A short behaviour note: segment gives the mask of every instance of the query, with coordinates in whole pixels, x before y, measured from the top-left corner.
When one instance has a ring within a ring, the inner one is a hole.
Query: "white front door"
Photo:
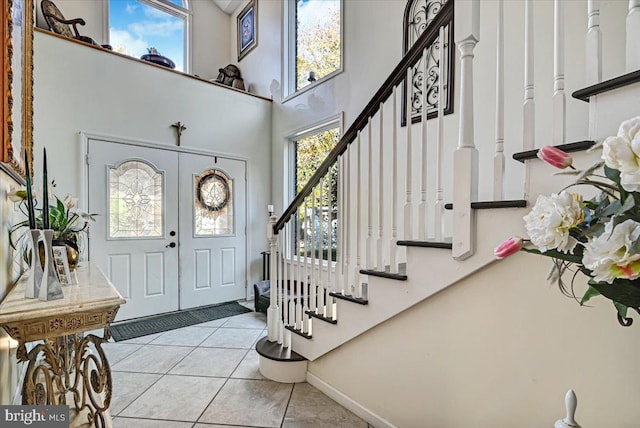
[[[178,152],[154,149],[89,139],[88,149],[89,191],[89,212],[99,214],[91,228],[89,244],[89,258],[99,265],[127,301],[119,310],[117,320],[121,320],[179,310],[178,273],[178,162]]]
[[[246,162],[196,154],[180,153],[180,222],[181,226],[180,241],[180,307],[183,309],[245,298],[246,267]]]

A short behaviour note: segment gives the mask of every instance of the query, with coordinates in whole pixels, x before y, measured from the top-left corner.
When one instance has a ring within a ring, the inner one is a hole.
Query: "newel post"
[[[274,232],[274,228],[277,218],[275,215],[271,215],[268,224],[268,237],[270,249],[270,273],[269,277],[270,281],[270,304],[267,313],[267,318],[268,340],[274,342],[278,340],[278,324],[279,310],[277,296],[277,236]]]
[[[475,250],[475,216],[471,208],[471,202],[477,200],[478,188],[478,153],[474,143],[473,86],[473,67],[474,49],[479,40],[480,20],[480,0],[475,0],[456,2],[455,27],[455,40],[460,52],[461,76],[458,146],[454,154],[453,241],[452,255],[455,259],[463,260],[473,255]]]

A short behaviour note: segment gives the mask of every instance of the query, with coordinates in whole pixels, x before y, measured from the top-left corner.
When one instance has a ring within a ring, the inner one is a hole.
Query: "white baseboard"
[[[329,397],[361,418],[376,428],[397,428],[396,426],[371,411],[322,380],[314,374],[307,372],[306,381],[315,387]]]

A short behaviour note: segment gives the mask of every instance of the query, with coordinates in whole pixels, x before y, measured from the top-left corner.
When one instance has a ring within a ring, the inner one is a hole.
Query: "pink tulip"
[[[512,237],[505,241],[494,249],[494,254],[497,259],[503,259],[519,251],[523,246],[523,239],[516,237]]]
[[[549,164],[555,167],[560,169],[564,169],[568,167],[572,167],[573,160],[571,156],[565,152],[553,146],[548,145],[543,147],[538,150],[537,157]]]

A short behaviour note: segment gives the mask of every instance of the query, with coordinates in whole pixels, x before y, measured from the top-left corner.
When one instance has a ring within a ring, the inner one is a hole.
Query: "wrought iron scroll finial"
[[[179,121],[171,125],[171,127],[175,128],[177,133],[177,146],[181,146],[181,136],[183,132],[183,131],[187,129],[185,125]]]

